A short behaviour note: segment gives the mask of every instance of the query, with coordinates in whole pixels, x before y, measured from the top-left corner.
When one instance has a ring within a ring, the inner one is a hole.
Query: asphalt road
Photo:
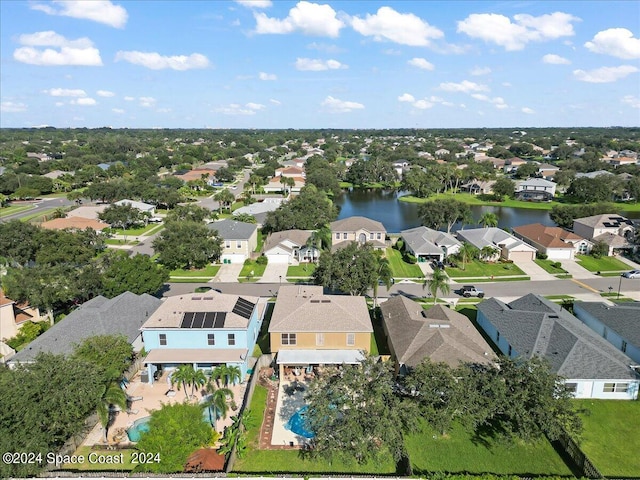
[[[76,203],[65,198],[46,198],[31,202],[23,202],[32,204],[34,208],[33,208],[0,218],[0,222],[13,220],[32,215],[51,209],[70,206]],[[18,205],[23,204],[22,202],[15,202],[11,205]]]

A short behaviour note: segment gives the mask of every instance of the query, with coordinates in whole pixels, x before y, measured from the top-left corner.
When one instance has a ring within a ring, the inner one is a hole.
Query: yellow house
[[[314,368],[329,365],[348,363],[358,363],[369,349],[373,330],[365,298],[361,296],[333,295],[324,295],[322,286],[292,285],[280,286],[269,329],[272,353],[277,353],[276,359],[280,369],[280,376],[313,376]]]

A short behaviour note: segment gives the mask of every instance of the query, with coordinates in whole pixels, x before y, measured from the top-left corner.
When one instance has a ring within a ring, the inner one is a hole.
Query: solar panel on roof
[[[225,324],[226,316],[226,312],[216,312],[215,320],[213,326],[213,328],[223,328]]]
[[[193,321],[194,313],[192,312],[185,312],[183,316],[183,319],[181,323],[181,328],[191,328],[192,323]]]
[[[202,328],[203,326],[205,316],[205,312],[196,312],[194,316],[194,320],[191,328]]]
[[[205,315],[204,323],[203,324],[203,328],[212,328],[213,326],[216,314],[213,312],[207,312]]]
[[[254,308],[256,305],[243,298],[239,297],[232,311],[234,313],[239,315],[244,318],[249,319]]]

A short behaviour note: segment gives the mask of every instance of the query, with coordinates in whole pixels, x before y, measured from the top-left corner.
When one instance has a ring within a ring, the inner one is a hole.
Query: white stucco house
[[[536,248],[528,244],[505,231],[496,227],[485,227],[487,228],[467,229],[461,230],[457,232],[458,239],[464,242],[468,242],[480,250],[487,246],[495,247],[497,252],[494,258],[488,260],[496,260],[500,258],[513,261],[531,261],[535,259],[536,252]]]

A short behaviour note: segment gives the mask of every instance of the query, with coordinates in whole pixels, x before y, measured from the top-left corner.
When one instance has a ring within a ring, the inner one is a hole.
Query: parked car
[[[231,188],[232,190],[236,190],[237,189],[237,185],[232,185]]]
[[[621,276],[626,278],[635,279],[640,278],[640,270],[633,270],[631,271],[622,273]]]
[[[431,265],[434,270],[437,269],[444,269],[445,267],[445,266],[443,262],[438,260],[433,260],[431,263]]]
[[[160,223],[164,220],[160,217],[152,217],[148,219],[149,224],[150,223]]]
[[[483,291],[479,289],[472,285],[465,285],[458,290],[458,294],[466,298],[473,297],[483,298],[485,294],[484,293]]]

